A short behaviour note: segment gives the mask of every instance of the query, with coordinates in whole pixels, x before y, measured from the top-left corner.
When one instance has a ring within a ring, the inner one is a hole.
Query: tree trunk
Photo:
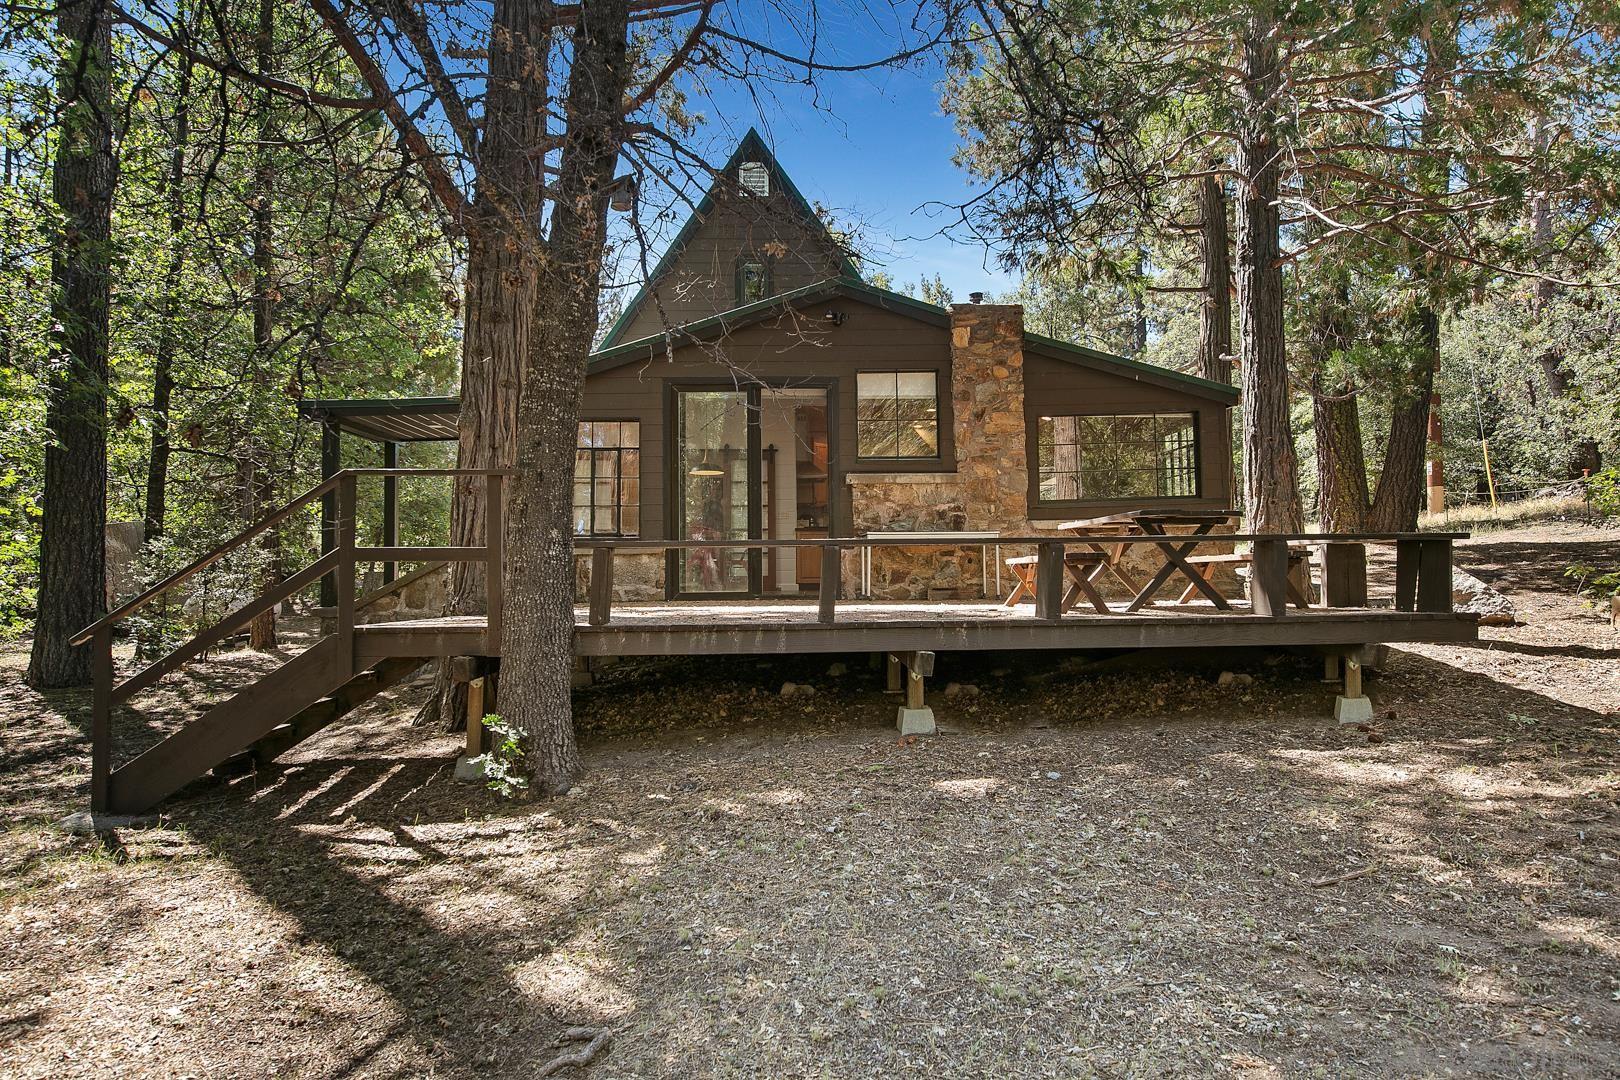
[[[1565,369],[1566,351],[1564,343],[1555,337],[1536,358],[1558,412],[1559,441],[1569,447],[1565,465],[1567,475],[1572,478],[1580,477],[1584,471],[1596,472],[1602,469],[1602,452],[1596,441],[1590,438],[1575,438],[1567,412],[1572,408],[1570,379]],[[1540,257],[1542,269],[1551,273],[1548,263],[1554,256],[1551,196],[1546,190],[1534,192],[1530,201],[1530,219],[1533,247]],[[1532,297],[1532,315],[1545,323],[1552,306],[1565,290],[1556,282],[1542,277],[1536,281]],[[1531,135],[1537,154],[1544,155],[1548,150],[1550,138],[1545,121],[1538,117],[1533,125]]]
[[[46,427],[50,437],[45,454],[38,611],[27,679],[32,685],[44,688],[86,684],[92,677],[90,647],[70,648],[68,639],[105,613],[106,421],[111,253],[111,209],[116,180],[116,162],[112,151],[111,14],[104,0],[84,0],[58,9],[58,30],[70,49],[57,78],[61,121],[52,179],[53,195],[63,219],[63,231],[52,246],[52,359],[47,385]]]
[[[1200,179],[1199,189],[1200,217],[1201,279],[1200,328],[1198,346],[1198,372],[1204,379],[1230,384],[1232,369],[1231,278],[1230,242],[1227,217],[1227,200],[1223,180],[1217,175],[1206,175]]]
[[[185,188],[185,162],[189,141],[191,62],[181,55],[179,77],[175,92],[175,124],[168,179],[169,224],[168,229],[169,258],[165,269],[157,342],[154,350],[151,416],[151,442],[146,476],[143,542],[149,544],[163,535],[165,527],[168,466],[171,453],[171,403],[174,386],[173,365],[178,336],[176,322],[179,316],[181,276],[184,270]]]
[[[524,391],[519,411],[517,471],[512,484],[506,566],[502,677],[503,715],[521,732],[534,789],[542,795],[567,792],[580,768],[571,713],[574,572],[571,515],[573,463],[586,366],[600,308],[599,280],[606,237],[606,195],[624,139],[621,106],[631,73],[627,49],[628,0],[600,0],[582,6],[566,93],[566,138],[559,165],[549,240],[541,270],[534,339],[524,370]]]
[[[529,220],[537,222],[544,195],[539,172],[531,167],[527,152],[546,136],[546,75],[532,66],[533,58],[545,56],[550,33],[540,6],[519,0],[497,0],[492,18],[503,32],[493,35],[489,58],[490,87],[472,220],[468,224],[468,253],[460,391],[458,467],[465,469],[511,468],[516,462],[518,414],[523,367],[530,348],[530,330],[534,314],[538,236],[508,224],[502,207],[535,208]],[[487,518],[483,478],[459,478],[453,490],[450,545],[482,546]],[[433,692],[416,721],[457,731],[465,722],[465,688],[452,683],[442,665]],[[452,564],[449,606],[452,614],[479,614],[486,609],[483,563],[456,563]]]
[[[1342,271],[1337,271],[1310,323],[1310,337],[1306,344],[1312,367],[1311,382],[1321,529],[1328,532],[1364,532],[1370,511],[1364,448],[1360,419],[1358,389],[1352,376],[1332,373],[1341,367],[1354,335],[1349,306],[1349,283]]]
[[[264,406],[273,362],[275,303],[273,233],[274,163],[270,149],[275,135],[269,91],[259,91],[257,105],[257,145],[250,197],[253,277],[252,314],[254,343],[252,389],[245,420],[249,443],[242,460],[246,468],[243,497],[245,523],[250,523],[274,506],[275,492],[268,441],[256,429],[256,412]],[[274,0],[259,0],[255,46],[257,71],[269,75],[273,62]],[[249,627],[249,647],[263,652],[277,647],[276,616],[273,606],[252,620]],[[279,579],[279,529],[271,529],[262,540],[266,564],[260,581],[266,588]]]
[[[1284,334],[1283,278],[1280,261],[1278,192],[1277,99],[1281,82],[1275,22],[1259,14],[1251,19],[1243,42],[1244,110],[1238,142],[1237,165],[1240,188],[1237,207],[1237,287],[1240,339],[1240,383],[1243,421],[1244,507],[1247,529],[1256,532],[1297,532],[1303,519],[1297,479],[1298,465],[1291,425],[1291,402]]]
[[[1413,358],[1407,379],[1395,396],[1385,454],[1369,516],[1369,527],[1375,531],[1412,531],[1416,529],[1419,513],[1423,505],[1429,410],[1439,355],[1439,315],[1432,305],[1425,304],[1414,312]]]

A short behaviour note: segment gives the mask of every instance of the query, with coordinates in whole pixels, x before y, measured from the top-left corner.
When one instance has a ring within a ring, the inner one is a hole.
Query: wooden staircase
[[[499,642],[502,471],[483,470],[344,469],[76,635],[74,644],[91,643],[96,671],[92,719],[91,811],[124,815],[144,812],[208,771],[226,764],[264,765],[419,669],[431,656],[388,656],[362,668],[355,653],[356,567],[360,562],[485,561],[491,579],[487,639]],[[246,626],[256,616],[324,579],[331,579],[336,597],[335,629],[298,656],[215,705],[124,764],[114,767],[110,756],[113,707],[149,687]],[[113,632],[119,622],[318,499],[322,500],[324,552],[319,559],[274,585],[164,657],[118,683],[114,677]],[[482,547],[360,547],[355,544],[356,480],[362,476],[481,476],[487,479],[489,541]]]

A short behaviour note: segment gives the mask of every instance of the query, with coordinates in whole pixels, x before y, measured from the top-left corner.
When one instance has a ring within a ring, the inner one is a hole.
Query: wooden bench
[[[1301,608],[1310,608],[1309,598],[1300,590],[1298,574],[1302,567],[1308,576],[1309,550],[1290,548],[1288,558],[1287,594],[1290,602]],[[1253,557],[1249,552],[1188,557],[1186,561],[1198,570],[1201,576],[1212,585],[1211,568],[1220,565],[1252,565]],[[1186,604],[1198,590],[1195,585],[1189,585],[1178,598],[1177,604]]]
[[[1067,551],[1064,555],[1064,570],[1070,581],[1059,609],[1065,612],[1071,609],[1082,595],[1088,600],[1099,614],[1113,614],[1092,582],[1107,568],[1108,554],[1101,552],[1089,551],[1085,552]],[[1012,608],[1025,599],[1035,600],[1037,595],[1036,581],[1039,565],[1039,555],[1012,557],[1004,561],[1018,583],[1003,604]]]

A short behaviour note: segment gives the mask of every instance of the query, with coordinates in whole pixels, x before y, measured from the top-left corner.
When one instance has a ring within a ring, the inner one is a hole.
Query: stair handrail
[[[79,646],[89,641],[99,630],[108,629],[148,604],[157,597],[185,581],[318,498],[335,489],[349,470],[344,470],[334,474],[285,505],[252,523],[223,544],[213,549],[115,609],[101,619],[82,630],[70,640],[70,645]]]

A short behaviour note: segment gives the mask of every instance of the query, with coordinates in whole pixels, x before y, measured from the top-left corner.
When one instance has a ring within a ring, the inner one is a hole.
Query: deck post
[[[613,552],[610,547],[600,547],[592,548],[589,596],[589,608],[588,619],[589,625],[598,626],[606,625],[610,621],[613,596]]]
[[[829,543],[821,546],[821,563],[819,593],[819,621],[824,624],[831,624],[835,622],[836,614],[836,604],[841,591],[841,550],[838,545]]]
[[[398,502],[398,476],[384,475],[382,482],[382,520],[381,543],[383,547],[393,547],[398,545],[399,511]],[[391,470],[397,468],[398,458],[398,443],[386,440],[382,445],[382,467]],[[383,562],[382,579],[384,584],[391,583],[396,578],[397,562]]]
[[[111,715],[114,674],[113,667],[111,626],[104,626],[96,631],[91,641],[94,689],[91,724],[91,776],[90,807],[92,815],[107,812],[109,808],[111,752]]]
[[[467,682],[466,739],[464,755],[456,762],[454,773],[456,779],[467,781],[480,780],[483,775],[482,764],[475,764],[483,752],[483,717],[485,713],[485,678],[481,676]]]
[[[1323,603],[1326,608],[1365,608],[1368,603],[1366,549],[1362,543],[1329,542],[1320,545]]]
[[[355,580],[356,476],[347,472],[339,481],[338,492],[336,550],[339,558],[333,574],[336,586],[336,632],[344,663],[351,674],[354,670],[355,620],[356,605]]]
[[[499,655],[502,635],[503,605],[503,575],[505,527],[504,506],[504,475],[492,472],[486,478],[486,565],[485,570],[486,612],[485,651],[487,655]]]
[[[885,693],[898,694],[902,692],[902,666],[898,658],[893,653],[887,653],[885,657]]]
[[[333,421],[325,421],[321,429],[321,478],[323,482],[335,475],[341,468],[341,437],[338,429]],[[323,556],[335,548],[337,541],[337,495],[335,491],[329,491],[321,496],[321,552]],[[320,605],[329,608],[335,606],[337,594],[335,574],[329,574],[322,577],[320,589]]]
[[[1042,620],[1052,622],[1058,621],[1062,613],[1063,583],[1065,547],[1062,543],[1041,543],[1038,549],[1038,560],[1036,574],[1036,617]]]
[[[1363,693],[1361,653],[1357,651],[1343,653],[1344,683],[1343,693],[1335,700],[1334,717],[1340,725],[1370,723],[1374,717],[1370,700]]]
[[[1451,612],[1453,603],[1452,590],[1452,541],[1445,537],[1432,537],[1423,539],[1419,547],[1416,607],[1420,612]]]
[[[1289,556],[1286,539],[1266,539],[1254,541],[1252,545],[1250,588],[1252,609],[1257,616],[1280,617],[1287,615],[1287,596]]]
[[[1403,536],[1396,541],[1396,561],[1395,606],[1398,611],[1415,611],[1418,588],[1420,553],[1423,541],[1415,536]]]
[[[903,664],[905,668],[905,695],[904,702],[897,711],[897,726],[903,736],[935,733],[936,728],[933,710],[925,704],[925,677],[933,673],[935,654],[931,651],[918,651],[909,653],[891,654],[890,659],[892,663]]]

